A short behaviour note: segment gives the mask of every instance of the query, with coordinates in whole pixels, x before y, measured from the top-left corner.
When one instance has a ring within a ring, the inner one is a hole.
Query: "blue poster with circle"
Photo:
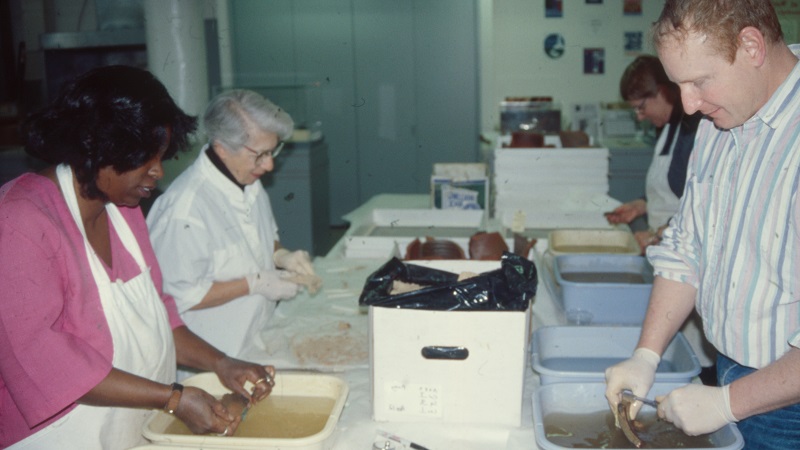
[[[549,57],[553,59],[557,59],[561,57],[565,50],[565,41],[563,36],[559,33],[553,33],[546,36],[544,43],[545,52]]]

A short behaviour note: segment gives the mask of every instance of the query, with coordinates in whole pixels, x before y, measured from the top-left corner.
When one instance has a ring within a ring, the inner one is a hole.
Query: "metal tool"
[[[626,389],[621,392],[622,398],[630,402],[638,401],[643,403],[654,408],[658,408],[659,403],[657,401],[642,397],[637,396],[632,393],[632,391]]]
[[[395,442],[400,444],[404,446],[404,448],[415,450],[428,450],[427,448],[421,445],[404,438],[398,436],[390,433],[383,430],[377,430],[377,435],[386,439],[387,439],[386,444],[387,446],[391,442]]]

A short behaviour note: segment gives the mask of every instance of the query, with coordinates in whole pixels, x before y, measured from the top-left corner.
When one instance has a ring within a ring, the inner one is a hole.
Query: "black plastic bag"
[[[535,295],[538,279],[536,267],[531,261],[510,252],[504,252],[501,261],[501,268],[478,275],[459,282],[457,274],[411,264],[406,264],[397,258],[393,258],[368,277],[359,300],[359,305],[431,310],[475,310],[484,311],[499,310],[525,311]],[[395,280],[422,285],[422,289],[395,295],[390,294]]]

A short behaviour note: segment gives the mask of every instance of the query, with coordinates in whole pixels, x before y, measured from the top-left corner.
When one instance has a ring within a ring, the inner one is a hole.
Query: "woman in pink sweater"
[[[270,394],[275,368],[232,359],[190,332],[179,318],[172,298],[162,292],[162,278],[138,203],[149,196],[163,174],[162,162],[187,146],[187,136],[196,128],[196,120],[180,110],[159,81],[146,71],[121,65],[95,69],[71,83],[49,107],[29,118],[24,125],[27,152],[53,165],[39,173],[23,175],[0,188],[0,334],[0,448],[129,448],[146,442],[141,435],[142,424],[153,409],[163,409],[183,420],[194,433],[233,434],[240,420],[205,390],[174,384],[176,363],[216,373],[224,385],[254,402]],[[252,394],[243,387],[248,380],[256,386]]]

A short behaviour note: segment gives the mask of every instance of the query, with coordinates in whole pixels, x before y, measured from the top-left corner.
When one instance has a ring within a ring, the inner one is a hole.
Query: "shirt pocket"
[[[258,267],[253,258],[252,253],[245,243],[240,242],[228,245],[213,252],[212,261],[215,281],[224,281],[242,278],[247,275],[258,271]]]

